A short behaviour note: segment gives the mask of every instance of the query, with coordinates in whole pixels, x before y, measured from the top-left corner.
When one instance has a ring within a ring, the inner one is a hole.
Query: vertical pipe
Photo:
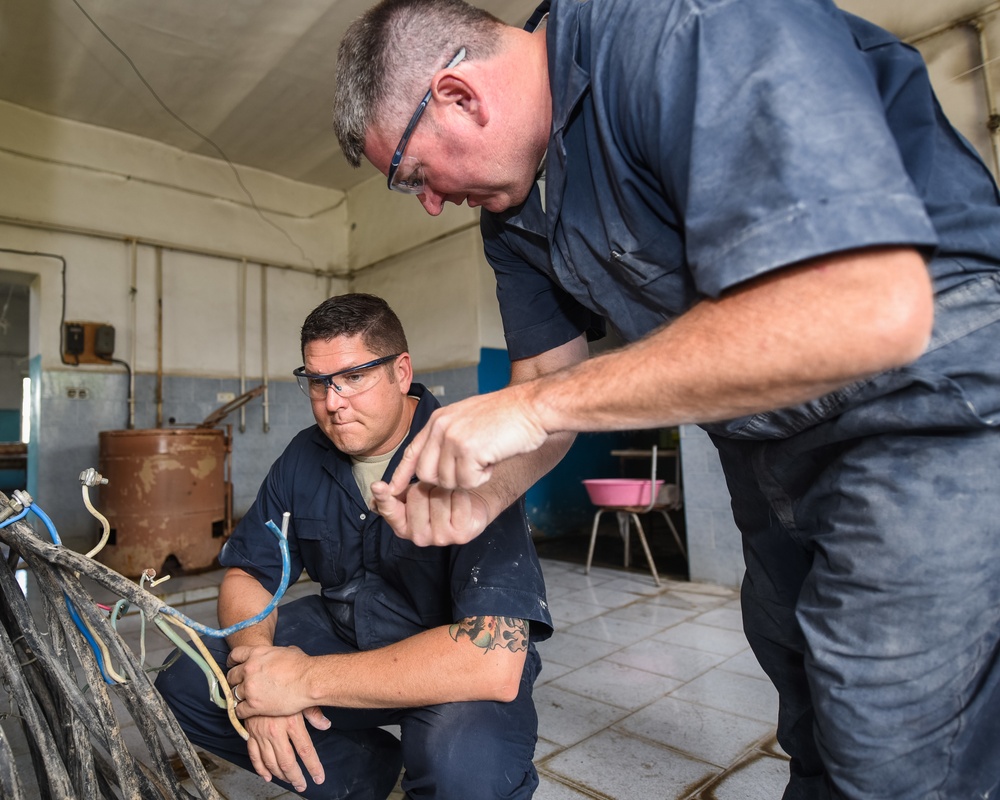
[[[260,316],[261,338],[262,383],[264,387],[263,398],[263,432],[268,433],[270,428],[269,421],[269,397],[268,364],[267,305],[267,266],[261,263],[261,312]]]
[[[977,35],[983,83],[986,96],[988,115],[987,124],[990,134],[993,157],[994,178],[1000,180],[1000,114],[998,114],[990,71],[990,59],[985,27],[980,18],[976,18],[969,23]]]
[[[129,410],[127,427],[130,431],[135,428],[135,379],[137,348],[137,250],[138,244],[136,239],[131,240],[130,257],[130,327],[131,335],[129,384]]]
[[[241,397],[246,391],[246,315],[247,293],[247,262],[244,258],[239,269],[237,307],[237,311],[239,366],[239,388]],[[246,409],[244,404],[240,409],[239,431],[244,434],[246,430]]]
[[[157,316],[157,361],[156,384],[156,428],[163,428],[163,282],[162,247],[158,246],[155,249],[155,269]]]

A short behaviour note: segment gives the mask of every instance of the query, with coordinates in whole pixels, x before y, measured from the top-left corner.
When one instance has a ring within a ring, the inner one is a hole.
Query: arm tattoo
[[[484,653],[497,648],[505,648],[512,652],[527,650],[528,638],[528,627],[525,620],[516,618],[496,616],[479,616],[466,618],[450,626],[449,633],[456,642],[464,635],[468,637],[474,645],[483,649]]]

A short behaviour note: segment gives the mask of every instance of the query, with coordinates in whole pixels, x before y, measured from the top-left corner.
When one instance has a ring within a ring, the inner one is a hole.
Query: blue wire
[[[37,516],[42,520],[48,530],[54,544],[62,546],[61,539],[57,533],[54,525],[49,517],[34,503],[28,508]]]
[[[268,616],[274,609],[282,597],[288,585],[290,577],[290,557],[288,545],[287,534],[270,520],[265,524],[277,538],[282,557],[282,572],[281,581],[277,590],[267,607],[255,616],[224,629],[212,628],[198,622],[183,614],[173,607],[165,606],[160,612],[177,618],[200,634],[214,638],[224,638],[236,632],[256,624]],[[288,517],[287,511],[284,516]]]
[[[4,528],[15,522],[20,520],[24,518],[27,514],[30,508],[31,507],[24,507],[22,511],[15,516],[6,519],[0,522],[0,528]]]
[[[107,684],[111,685],[115,685],[115,681],[109,678],[106,672],[102,654],[100,649],[83,622],[78,615],[69,597],[64,592],[64,601],[72,619],[89,644],[95,656],[102,676]]]
[[[72,620],[87,641],[95,656],[102,676],[107,684],[115,685],[115,681],[108,677],[100,649],[76,611],[68,595],[64,592],[64,600]],[[45,525],[54,544],[61,546],[62,543],[54,525],[48,515],[33,502],[19,515],[4,521],[3,526],[23,518],[30,509]]]

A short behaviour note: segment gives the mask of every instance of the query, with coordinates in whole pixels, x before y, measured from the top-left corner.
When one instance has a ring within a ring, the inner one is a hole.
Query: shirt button
[[[366,514],[362,513],[359,518],[360,518],[362,521],[366,519]]]

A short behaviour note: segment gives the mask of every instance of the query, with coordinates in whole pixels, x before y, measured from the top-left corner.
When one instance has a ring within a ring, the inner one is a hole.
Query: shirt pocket
[[[389,532],[389,549],[391,557],[395,559],[404,559],[410,561],[448,563],[450,552],[448,547],[436,546],[420,546]]]
[[[341,557],[341,540],[330,532],[325,520],[299,518],[293,523],[303,565],[312,580],[320,584],[325,588],[331,588],[341,585],[347,579]]]

